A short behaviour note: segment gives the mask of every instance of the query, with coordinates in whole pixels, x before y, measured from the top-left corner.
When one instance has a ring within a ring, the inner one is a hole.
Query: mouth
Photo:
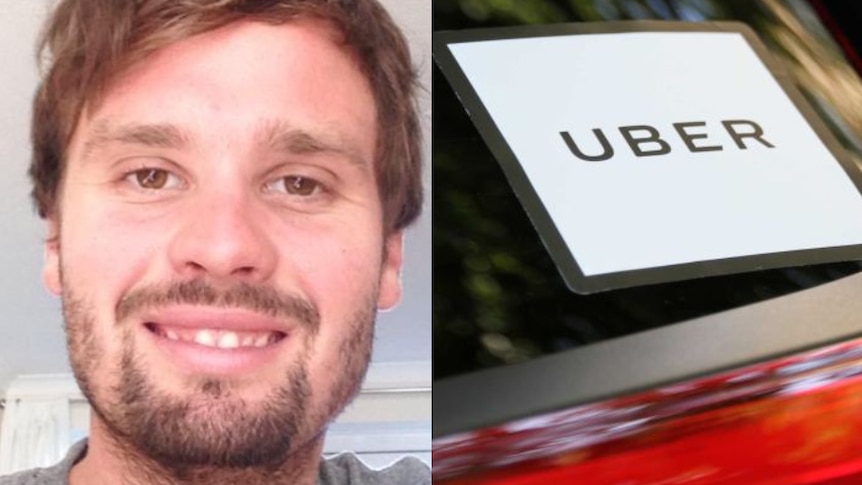
[[[278,368],[277,363],[285,359],[294,348],[296,326],[291,323],[270,318],[260,314],[239,309],[193,306],[176,306],[158,310],[143,316],[141,329],[158,353],[165,358],[163,366],[187,375],[199,375],[245,377]]]
[[[144,324],[145,328],[155,335],[170,341],[190,343],[205,347],[227,350],[254,348],[263,348],[277,344],[288,336],[284,332],[275,330],[269,331],[239,331],[215,328],[188,328],[162,325],[154,322],[148,322]]]

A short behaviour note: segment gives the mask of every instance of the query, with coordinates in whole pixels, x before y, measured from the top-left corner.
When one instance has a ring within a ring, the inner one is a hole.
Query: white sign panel
[[[500,162],[572,289],[585,292],[638,284],[773,267],[862,257],[862,198],[855,182],[857,171],[792,86],[777,81],[777,63],[742,24],[669,24],[650,22],[648,31],[638,31],[644,24],[610,33],[554,31],[506,29],[473,37],[462,32],[439,40],[435,56]]]

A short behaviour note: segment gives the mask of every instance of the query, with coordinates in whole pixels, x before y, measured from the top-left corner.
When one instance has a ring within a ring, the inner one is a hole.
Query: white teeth
[[[270,342],[270,335],[272,334],[265,334],[258,336],[254,341],[254,346],[257,347],[263,347],[269,344]]]
[[[196,333],[194,338],[194,342],[201,345],[210,347],[214,347],[216,343],[214,335],[212,331],[208,330],[201,330]]]
[[[217,347],[224,349],[236,349],[239,345],[239,339],[237,334],[233,332],[222,332],[218,340]]]
[[[193,342],[202,346],[226,349],[249,348],[249,347],[260,348],[276,343],[279,339],[277,332],[267,332],[263,333],[253,332],[239,332],[217,329],[203,329],[192,331],[177,329],[159,329],[158,334],[167,339],[172,341]]]

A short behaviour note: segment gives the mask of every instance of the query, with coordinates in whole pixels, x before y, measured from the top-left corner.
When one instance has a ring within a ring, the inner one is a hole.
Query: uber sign
[[[647,125],[620,126],[619,130],[635,156],[661,155],[670,153],[671,149],[668,143],[661,138],[658,131],[654,127]],[[768,147],[773,148],[772,144],[763,139],[763,130],[756,123],[746,120],[727,120],[721,122],[740,149],[748,148],[742,140],[746,137],[753,138]],[[560,134],[566,144],[575,156],[586,161],[602,161],[611,158],[614,152],[603,132],[599,129],[592,129],[594,134],[601,144],[602,153],[594,156],[584,154],[579,148],[568,132],[561,132]],[[673,126],[688,149],[692,152],[722,150],[723,146],[699,146],[695,144],[694,140],[708,137],[704,133],[694,134],[689,132],[687,128],[703,126],[706,122],[684,122],[682,123],[674,123]],[[742,133],[735,131],[738,124],[750,127],[747,133]],[[643,149],[642,145],[651,143],[657,145],[656,149],[649,150]],[[637,131],[646,132],[646,136],[637,137]]]
[[[435,33],[434,57],[453,86],[531,218],[570,288],[581,293],[652,283],[774,267],[862,258],[862,205],[860,173],[808,105],[778,61],[743,23],[618,22],[538,26]]]

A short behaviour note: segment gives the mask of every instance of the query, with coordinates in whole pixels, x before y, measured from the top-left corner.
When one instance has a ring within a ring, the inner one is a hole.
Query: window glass
[[[858,261],[746,273],[581,295],[569,291],[500,169],[438,68],[433,73],[434,129],[433,141],[434,379],[516,362],[672,324],[803,290],[861,271]],[[688,0],[538,0],[527,2],[505,2],[493,0],[434,0],[434,30],[445,30],[530,24],[638,19],[700,21],[723,20],[743,21],[756,30],[769,49],[783,60],[799,88],[856,162],[862,159],[862,110],[855,108],[862,99],[862,84],[844,53],[807,2]]]

